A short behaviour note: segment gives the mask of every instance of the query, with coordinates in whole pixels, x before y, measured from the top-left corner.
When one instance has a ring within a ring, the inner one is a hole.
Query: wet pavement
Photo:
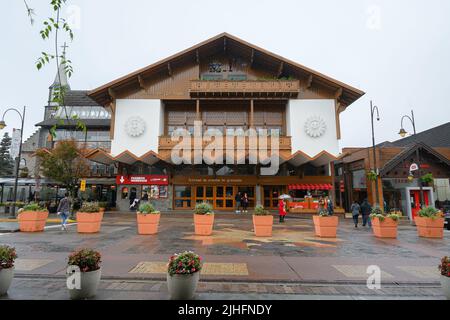
[[[311,217],[287,218],[284,225],[275,220],[272,238],[258,238],[254,236],[251,215],[216,214],[213,236],[195,236],[192,214],[163,213],[158,235],[137,236],[135,216],[131,214],[106,213],[100,233],[91,235],[77,234],[75,225],[71,225],[68,232],[61,231],[57,225],[51,225],[42,233],[0,233],[0,243],[15,246],[19,257],[16,266],[16,278],[31,277],[37,281],[45,276],[55,280],[64,278],[67,257],[73,250],[85,247],[94,248],[102,253],[102,281],[165,281],[165,265],[171,254],[187,250],[195,251],[205,259],[205,269],[201,276],[202,281],[210,284],[214,283],[243,282],[248,284],[261,283],[278,284],[282,287],[288,285],[304,286],[309,284],[322,285],[331,288],[335,285],[358,286],[365,288],[368,265],[380,266],[382,284],[392,286],[431,286],[429,297],[439,298],[439,273],[437,267],[442,256],[450,254],[450,231],[444,230],[444,239],[424,239],[417,236],[416,228],[403,220],[399,226],[398,239],[376,239],[369,228],[354,228],[351,220],[341,218],[337,239],[322,239],[315,236]],[[302,296],[303,292],[284,292],[279,288],[277,293],[268,291],[268,294],[288,294]],[[355,297],[332,289],[328,289],[328,295]],[[14,282],[12,292],[21,295],[21,282]],[[234,295],[239,294],[225,286],[220,290]],[[398,293],[386,291],[385,295],[396,297]],[[164,291],[152,294],[161,298]],[[379,296],[369,293],[365,296]]]

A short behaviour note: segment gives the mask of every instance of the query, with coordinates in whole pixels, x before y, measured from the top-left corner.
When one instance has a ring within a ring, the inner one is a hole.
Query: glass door
[[[196,186],[195,189],[195,203],[200,203],[205,202],[209,203],[213,206],[214,200],[214,196],[213,187],[211,186]]]
[[[235,202],[234,197],[235,191],[233,186],[216,186],[215,189],[215,202],[214,209],[232,210],[235,206]]]
[[[283,194],[285,187],[283,186],[264,186],[263,190],[264,194],[264,207],[268,209],[277,209],[278,207],[278,201],[279,196]]]

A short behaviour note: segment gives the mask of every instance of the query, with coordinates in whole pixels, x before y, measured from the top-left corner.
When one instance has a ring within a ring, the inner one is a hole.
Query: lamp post
[[[374,117],[375,111],[377,116],[376,121],[380,121],[379,111],[377,106],[373,106],[372,100],[371,102],[370,100],[371,118],[372,138],[373,151],[374,165],[374,170],[376,174],[375,187],[376,192],[375,203],[374,207],[379,205],[379,196],[378,175],[378,171],[376,159],[376,147],[375,143],[374,126]]]
[[[406,130],[404,129],[403,122],[404,119],[408,119],[412,123],[413,131],[413,136],[416,137],[416,132],[415,119],[413,110],[411,110],[411,116],[405,115],[401,118],[401,128],[399,132],[400,137],[404,137],[408,134]],[[417,146],[416,151],[416,159],[418,167],[418,181],[420,192],[420,207],[422,208],[424,205],[424,196],[422,184],[420,180],[421,172],[421,167],[420,160],[419,149]]]
[[[21,156],[22,150],[22,143],[23,135],[24,123],[26,107],[24,105],[23,109],[23,113],[20,113],[20,111],[14,108],[10,108],[6,110],[3,114],[2,119],[0,122],[0,130],[4,129],[7,126],[4,120],[5,116],[9,111],[13,111],[17,113],[20,117],[21,121],[21,134],[20,139],[19,150],[17,158],[15,160],[16,164],[15,171],[15,181],[14,185],[13,204],[11,213],[10,217],[15,219],[15,213],[17,197],[18,182]]]

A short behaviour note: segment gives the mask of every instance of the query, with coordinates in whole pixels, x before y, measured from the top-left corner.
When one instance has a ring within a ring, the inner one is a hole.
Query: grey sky
[[[348,108],[341,116],[342,137],[341,146],[362,146],[371,144],[369,102],[372,98],[380,110],[382,119],[376,126],[377,142],[397,139],[401,116],[414,108],[419,131],[450,121],[450,114],[448,106],[450,58],[450,0],[340,0],[293,1],[243,0],[212,1],[208,0],[180,1],[116,0],[68,0],[68,4],[80,9],[80,26],[74,29],[75,37],[68,54],[74,65],[75,73],[69,81],[73,89],[91,89],[159,60],[222,32],[228,32],[261,47],[366,91],[366,95]],[[37,13],[35,26],[30,26],[22,0],[2,0],[0,25],[2,32],[0,56],[0,112],[11,106],[20,108],[25,104],[28,108],[25,133],[26,138],[35,130],[34,124],[42,119],[44,106],[48,98],[48,88],[55,76],[56,68],[53,64],[38,72],[34,65],[41,51],[51,51],[51,42],[44,42],[39,35],[42,20],[50,14],[47,10],[49,0],[28,0]],[[10,127],[19,126],[18,116],[10,113],[6,119]]]

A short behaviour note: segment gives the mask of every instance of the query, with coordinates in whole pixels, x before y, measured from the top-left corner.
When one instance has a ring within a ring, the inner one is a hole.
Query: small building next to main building
[[[225,33],[88,92],[88,96],[111,115],[110,148],[96,148],[87,157],[92,161],[116,168],[117,199],[116,204],[119,210],[128,210],[133,198],[150,199],[159,210],[173,210],[193,208],[197,202],[209,201],[216,210],[231,210],[235,208],[235,195],[239,192],[248,194],[250,208],[259,203],[268,208],[276,208],[280,194],[290,193],[293,198],[292,206],[301,211],[316,211],[318,197],[335,194],[332,163],[339,155],[340,124],[339,115],[351,104],[361,97],[364,92]],[[199,129],[204,139],[197,145],[192,136],[174,139],[172,133],[186,132],[193,134]],[[272,134],[264,140],[259,138],[257,145],[252,144],[252,129],[259,134],[266,128]],[[184,160],[180,162],[174,160],[174,150],[183,140],[186,144],[181,154]],[[219,161],[218,148],[222,149],[227,157],[232,154],[233,161]],[[277,170],[272,174],[264,174],[264,169],[277,162]],[[253,149],[261,150],[267,142],[269,153],[260,153],[254,158]],[[214,142],[216,147],[209,158],[205,158],[205,151]],[[222,134],[224,138],[205,138],[211,131]],[[199,148],[203,158],[194,160]]]

